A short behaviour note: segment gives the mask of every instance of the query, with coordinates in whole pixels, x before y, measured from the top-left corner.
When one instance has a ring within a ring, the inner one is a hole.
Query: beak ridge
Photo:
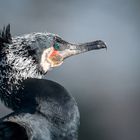
[[[96,40],[98,41],[89,42],[81,44],[79,44],[79,46],[82,50],[89,51],[94,50],[107,48],[106,44],[102,41],[100,40]]]

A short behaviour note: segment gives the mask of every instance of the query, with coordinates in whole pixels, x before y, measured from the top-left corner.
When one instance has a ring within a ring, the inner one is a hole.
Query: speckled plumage
[[[20,37],[16,37],[12,38],[12,42],[1,42],[0,61],[0,97],[7,107],[9,107],[15,111],[15,112],[1,119],[0,128],[0,139],[9,139],[9,140],[26,138],[30,140],[55,140],[59,139],[63,140],[70,139],[76,140],[79,121],[79,112],[76,103],[73,98],[69,95],[65,89],[56,83],[49,81],[40,79],[43,78],[43,72],[39,65],[40,58],[41,54],[46,47],[50,45],[54,36],[53,34],[45,33],[31,33],[33,34],[24,35]],[[30,79],[32,78],[38,78],[36,79]],[[23,134],[25,136],[19,136]],[[23,132],[24,128],[26,130]]]
[[[79,44],[72,44],[67,42],[63,40],[57,35],[49,33],[33,33],[15,37],[11,37],[10,30],[10,25],[9,25],[0,32],[0,98],[4,103],[7,107],[11,108],[14,112],[5,117],[0,119],[0,140],[66,140],[77,140],[78,135],[79,117],[79,113],[77,105],[74,99],[65,89],[57,83],[43,79],[48,70],[54,67],[59,66],[63,63],[63,60],[71,56],[92,50],[106,48],[106,45],[100,40],[87,43]]]
[[[44,73],[43,72],[41,67],[39,64],[39,62],[41,58],[41,54],[45,48],[49,47],[51,42],[53,41],[54,34],[46,33],[33,33],[25,35],[12,38],[12,41],[8,42],[4,42],[0,43],[1,44],[0,59],[0,98],[4,101],[5,105],[13,109],[14,109],[18,106],[14,105],[16,103],[13,97],[10,100],[11,94],[16,94],[16,92],[15,87],[18,91],[18,89],[21,85],[20,84],[24,79],[31,78],[42,78]],[[50,67],[48,65],[48,71]]]

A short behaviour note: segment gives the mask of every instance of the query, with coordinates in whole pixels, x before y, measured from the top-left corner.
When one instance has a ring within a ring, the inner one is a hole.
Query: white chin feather
[[[49,61],[48,63],[47,57],[51,51],[51,48],[47,48],[49,49],[45,49],[42,54],[41,59],[41,60],[40,64],[42,68],[44,71],[45,72],[47,72],[51,67],[51,65]]]

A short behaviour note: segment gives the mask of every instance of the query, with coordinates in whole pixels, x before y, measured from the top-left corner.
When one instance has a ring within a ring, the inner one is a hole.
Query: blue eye
[[[60,47],[58,43],[56,43],[55,42],[54,47],[55,50],[59,50]]]

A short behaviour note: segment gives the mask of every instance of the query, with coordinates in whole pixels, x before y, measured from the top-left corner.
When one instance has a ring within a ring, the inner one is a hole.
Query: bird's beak
[[[46,69],[46,68],[48,63],[48,61],[52,68],[53,67],[57,67],[61,65],[65,59],[71,56],[72,56],[86,52],[93,50],[101,49],[106,48],[107,48],[106,44],[103,41],[99,40],[91,42],[89,42],[81,44],[72,44],[67,42],[63,40],[58,41],[60,42],[56,41],[59,43],[60,47],[60,48],[56,50],[56,49],[53,48],[55,47],[52,47],[46,50],[46,52],[44,52],[42,56],[42,60],[43,60],[45,61],[41,61],[41,64],[44,69]],[[47,59],[47,61],[45,60]],[[47,58],[46,57],[47,55]]]
[[[79,44],[70,44],[68,43],[65,50],[60,52],[60,53],[63,58],[64,59],[65,59],[71,56],[79,54],[90,51],[95,50],[102,49],[106,48],[107,50],[107,48],[106,44],[102,41],[101,40],[97,40],[97,41],[90,42]]]

